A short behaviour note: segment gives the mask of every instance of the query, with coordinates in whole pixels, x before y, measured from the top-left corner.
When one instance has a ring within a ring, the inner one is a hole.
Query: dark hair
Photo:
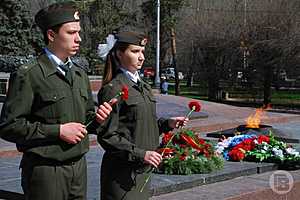
[[[48,34],[47,36],[47,31],[50,29],[54,31],[56,33],[58,33],[60,29],[62,26],[62,24],[58,24],[60,25],[56,25],[43,32],[44,41],[47,46],[49,43]]]
[[[121,42],[117,42],[113,48],[114,49],[111,49],[107,57],[104,70],[103,79],[102,84],[105,85],[109,83],[116,75],[120,64],[119,64],[120,62],[117,56],[116,55],[117,51],[125,52],[125,51],[129,46],[131,44]]]

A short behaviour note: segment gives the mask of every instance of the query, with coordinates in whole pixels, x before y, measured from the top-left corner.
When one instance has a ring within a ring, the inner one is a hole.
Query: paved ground
[[[186,184],[189,189],[171,193],[154,196],[150,199],[154,200],[163,199],[182,200],[186,199],[193,200],[205,199],[212,200],[242,197],[245,193],[260,197],[262,193],[267,193],[271,198],[270,199],[281,199],[282,195],[279,195],[271,190],[269,185],[270,178],[274,172],[270,172],[258,174],[250,170],[257,170],[251,166],[256,164],[254,163],[232,163],[226,167],[232,171],[226,175],[231,177],[233,173],[243,169],[245,173],[252,174],[250,175],[244,174],[244,177],[240,174],[236,174],[236,178],[225,181],[218,182],[206,185],[206,183],[202,183],[201,186],[195,187],[191,187],[190,183],[194,180],[205,180],[195,176],[176,176],[154,175],[152,185],[154,187],[158,190],[167,184],[173,183],[173,187],[177,185],[172,182],[174,182]],[[15,200],[22,199],[22,191],[20,185],[20,172],[18,168],[19,161],[21,157],[20,155],[16,155],[9,158],[0,158],[0,199],[11,200]],[[99,166],[103,152],[98,146],[92,146],[90,151],[87,155],[88,165],[88,200],[98,200],[100,191],[99,184]],[[300,171],[292,171],[291,173],[293,177],[294,186],[292,191],[294,192],[295,188],[300,188],[296,184],[300,179]],[[282,190],[286,188],[286,182],[283,182]],[[211,178],[218,177],[211,174]],[[171,191],[175,191],[171,188],[167,188]],[[252,198],[255,199],[263,199],[261,198]],[[197,175],[203,177],[205,175]],[[288,195],[292,195],[289,192]]]
[[[273,170],[272,166],[266,165],[258,165],[254,163],[237,163],[227,162],[224,169],[214,174],[205,175],[181,176],[154,175],[152,185],[154,195],[160,195],[152,197],[152,200],[159,199],[169,199],[180,200],[187,199],[191,200],[195,199],[205,199],[210,200],[231,198],[236,199],[246,199],[245,192],[256,200],[263,196],[268,196],[272,199],[279,199],[286,197],[285,199],[299,199],[294,195],[298,194],[295,189],[299,187],[298,181],[300,176],[300,171],[296,171],[290,172],[295,180],[293,189],[288,195],[280,196],[273,192],[268,184],[268,181],[274,172],[262,173],[263,172]],[[209,132],[214,132],[236,127],[244,122],[249,115],[254,113],[254,109],[245,107],[242,108],[209,102],[201,101],[203,110],[191,117],[191,120],[187,127],[195,130],[204,136]],[[0,199],[15,199],[22,198],[18,166],[21,155],[15,149],[14,145],[0,139]],[[262,123],[271,125],[292,138],[300,138],[300,116],[293,114],[267,112],[263,118]],[[99,168],[103,152],[97,145],[95,141],[95,137],[91,136],[91,151],[87,154],[89,179],[88,184],[88,199],[99,199]],[[178,97],[162,95],[157,95],[158,115],[166,117],[184,115],[188,110],[187,105],[190,99],[182,97]],[[164,194],[162,193],[178,191],[174,193]],[[221,182],[213,183],[217,181],[223,181]]]
[[[21,197],[22,200],[22,191],[20,183],[20,176],[19,163],[22,155],[16,155],[7,157],[6,158],[2,157],[0,160],[0,199],[12,200],[19,199],[16,197]],[[100,190],[99,188],[100,178],[99,180],[100,174],[100,170],[99,168],[103,152],[98,146],[92,146],[89,153],[87,154],[88,166],[88,200],[94,200],[99,199]],[[8,197],[10,193],[11,197]]]
[[[238,200],[285,200],[298,200],[300,193],[300,170],[287,172],[278,171],[266,172],[266,173],[240,177],[226,181],[195,187],[189,189],[157,196],[152,197],[151,200],[219,200],[223,199]],[[289,174],[290,174],[292,178],[290,181],[288,178]],[[272,177],[275,177],[275,181],[274,183]]]

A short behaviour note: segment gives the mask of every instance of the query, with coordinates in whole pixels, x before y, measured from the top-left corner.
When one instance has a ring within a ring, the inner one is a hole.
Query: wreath
[[[181,124],[179,124],[177,132],[173,133],[172,132],[164,133],[162,137],[162,141],[160,147],[157,151],[161,154],[163,159],[161,165],[157,168],[152,167],[141,188],[140,187],[140,192],[143,191],[151,176],[154,171],[161,173],[170,174],[177,174],[186,175],[196,173],[207,173],[217,169],[221,169],[223,166],[223,159],[215,154],[214,151],[213,145],[205,141],[196,135],[190,130],[183,130],[184,123]],[[190,101],[188,105],[190,111],[186,114],[185,119],[188,119],[190,115],[194,112],[200,112],[201,108],[201,104],[197,101]]]
[[[300,153],[290,145],[281,141],[277,140],[271,132],[267,135],[256,135],[251,133],[251,130],[248,134],[244,134],[222,139],[216,146],[216,152],[224,156],[224,159],[232,161],[242,161],[265,162],[269,162],[278,164],[282,168],[300,168]]]
[[[160,147],[157,151],[162,155],[163,159],[162,163],[158,169],[156,170],[158,173],[183,175],[194,174],[209,173],[215,170],[223,168],[223,158],[215,153],[214,146],[212,143],[201,138],[191,130],[187,130],[181,129],[180,132],[175,133],[169,132],[162,135]]]

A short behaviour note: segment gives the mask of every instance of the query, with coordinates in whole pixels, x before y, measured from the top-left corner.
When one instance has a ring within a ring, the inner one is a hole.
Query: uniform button
[[[56,101],[57,97],[56,96],[53,97]]]

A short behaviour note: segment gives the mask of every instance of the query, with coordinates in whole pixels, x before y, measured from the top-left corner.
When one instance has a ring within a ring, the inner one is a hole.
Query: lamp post
[[[157,37],[156,54],[156,71],[155,82],[155,86],[156,88],[160,88],[160,79],[159,75],[160,61],[160,0],[157,0]]]

